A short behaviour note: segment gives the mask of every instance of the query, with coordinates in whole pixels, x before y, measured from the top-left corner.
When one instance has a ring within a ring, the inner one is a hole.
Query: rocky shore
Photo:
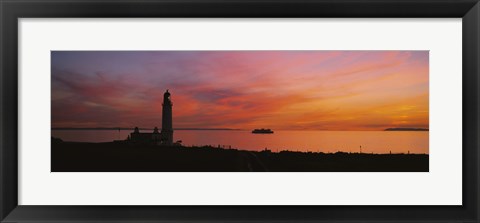
[[[64,142],[58,139],[52,139],[51,172],[245,172],[249,171],[258,172],[268,171],[273,172],[429,172],[429,154],[381,154],[347,153],[339,152],[335,153],[297,152],[288,151],[272,152],[268,150],[258,152],[242,150],[217,148],[209,146],[197,147],[173,146],[174,147],[141,145],[131,145],[119,142],[97,143]]]

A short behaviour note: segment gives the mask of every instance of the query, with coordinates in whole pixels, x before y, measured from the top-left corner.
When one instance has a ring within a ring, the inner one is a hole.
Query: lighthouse
[[[169,145],[169,146],[173,144],[173,136],[172,115],[172,107],[173,105],[170,98],[170,94],[168,90],[168,88],[164,94],[163,101],[162,107],[163,105],[162,114],[162,119],[161,140],[161,144],[164,145]]]

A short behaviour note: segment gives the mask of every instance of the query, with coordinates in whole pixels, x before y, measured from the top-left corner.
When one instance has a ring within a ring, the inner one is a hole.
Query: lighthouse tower
[[[165,93],[164,94],[163,102],[162,106],[163,106],[162,115],[162,119],[161,140],[161,144],[164,145],[172,145],[173,143],[173,137],[172,116],[172,105],[173,105],[170,99],[170,94],[167,89]]]

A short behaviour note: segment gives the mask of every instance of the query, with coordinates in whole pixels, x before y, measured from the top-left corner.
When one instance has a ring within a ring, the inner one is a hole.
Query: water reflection
[[[389,131],[277,131],[273,134],[253,134],[249,131],[198,130],[176,130],[174,140],[182,140],[184,145],[188,146],[193,145],[210,145],[228,148],[230,146],[234,148],[259,151],[267,148],[273,151],[290,150],[294,151],[333,152],[339,151],[350,152],[360,152],[360,148],[365,153],[407,153],[429,153],[429,132]],[[60,138],[66,141],[89,142],[105,142],[126,139],[131,130],[52,130],[52,136]]]

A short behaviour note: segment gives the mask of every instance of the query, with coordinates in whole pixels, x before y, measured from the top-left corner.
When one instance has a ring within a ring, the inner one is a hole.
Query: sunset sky
[[[161,125],[161,116],[163,94],[167,88],[172,93],[174,128],[236,128],[250,130],[256,128],[271,128],[275,130],[381,130],[392,127],[410,127],[429,128],[429,51],[52,51],[52,127],[131,127],[152,128]]]

